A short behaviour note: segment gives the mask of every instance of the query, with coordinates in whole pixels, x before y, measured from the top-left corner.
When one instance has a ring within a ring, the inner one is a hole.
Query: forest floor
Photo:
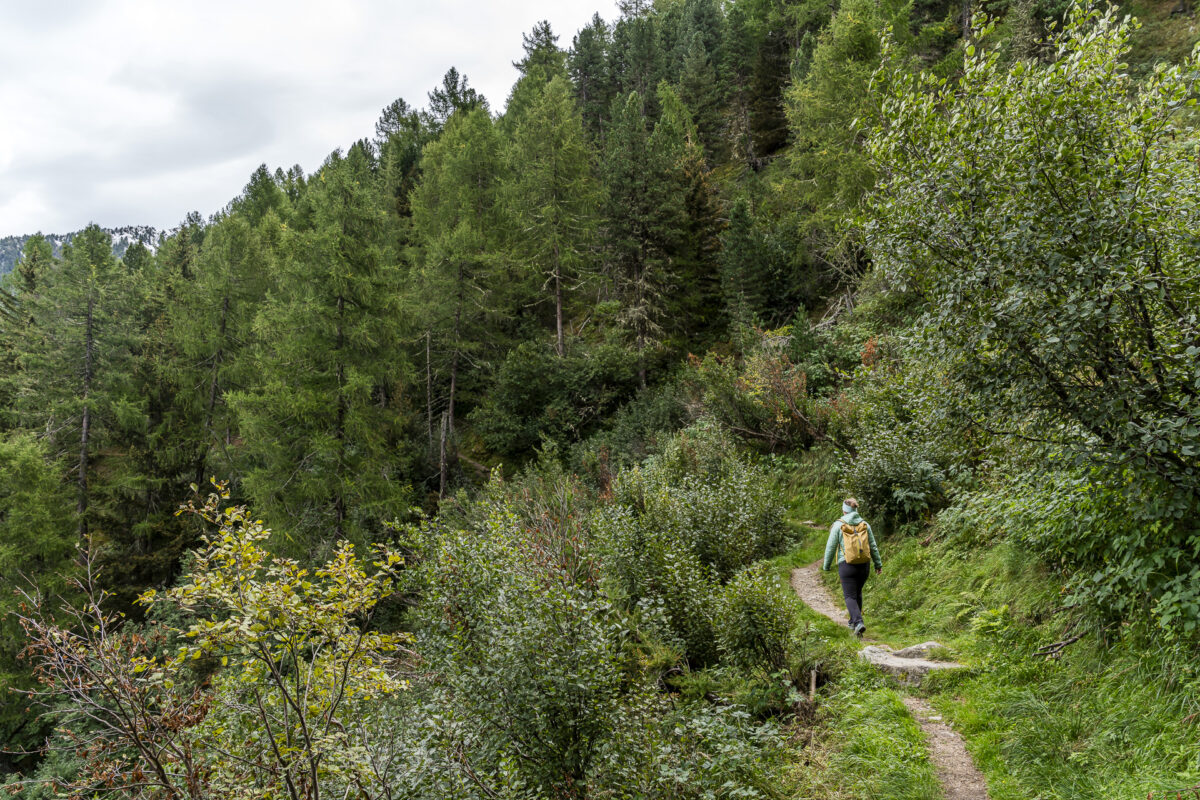
[[[929,704],[920,698],[905,696],[903,702],[922,730],[928,742],[930,758],[933,763],[946,800],[989,800],[984,778],[969,754],[962,739]],[[791,571],[791,586],[801,601],[820,614],[841,625],[845,624],[844,613],[836,605],[820,578],[821,561]]]

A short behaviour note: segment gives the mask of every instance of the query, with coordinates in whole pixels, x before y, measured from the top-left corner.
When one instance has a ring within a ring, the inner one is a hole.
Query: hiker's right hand
[[[878,575],[882,573],[882,567],[877,567],[876,570],[876,574]]]

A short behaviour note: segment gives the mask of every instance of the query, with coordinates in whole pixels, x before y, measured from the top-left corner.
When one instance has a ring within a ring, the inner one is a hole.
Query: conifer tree
[[[24,243],[21,256],[13,272],[0,278],[0,432],[17,425],[16,402],[20,385],[20,355],[29,327],[36,323],[27,307],[38,291],[39,277],[54,269],[57,263],[50,243],[41,233],[30,236]]]
[[[577,280],[594,226],[594,213],[597,191],[591,172],[590,157],[581,121],[567,80],[560,75],[545,85],[535,103],[516,132],[508,154],[513,179],[508,186],[508,203],[518,235],[515,241],[518,255],[527,261],[542,281],[543,291],[548,290],[555,313],[555,332],[556,352],[561,357],[565,352],[564,315],[569,285]]]
[[[38,276],[52,268],[56,260],[53,253],[52,245],[40,232],[29,237],[23,245],[21,258],[17,263],[15,271],[21,281],[17,286],[18,291],[31,294],[37,290],[38,284]]]
[[[22,590],[53,596],[68,596],[68,580],[73,575],[77,556],[74,520],[71,511],[74,499],[69,485],[63,483],[58,465],[49,461],[45,445],[32,431],[16,431],[0,437],[0,585],[5,589],[0,594],[0,690],[5,697],[15,699],[14,691],[28,688],[34,683],[27,664],[19,656],[27,643],[14,612],[19,610],[21,599],[15,592]],[[29,713],[26,703],[10,700],[0,704],[0,742],[7,754],[30,752],[40,747],[49,726]]]
[[[170,309],[189,292],[197,274],[196,252],[203,239],[203,228],[193,218],[164,241],[157,257],[139,243],[129,246],[121,263],[131,287],[124,314],[134,328],[128,362],[127,389],[112,399],[112,415],[104,459],[92,488],[97,523],[104,533],[105,546],[98,557],[105,584],[125,608],[132,608],[134,599],[145,587],[163,585],[171,578],[183,552],[195,543],[195,526],[175,513],[188,494],[195,453],[204,441],[199,423],[194,364],[179,350],[169,317]]]
[[[674,88],[664,82],[658,86],[659,105],[663,111],[650,140],[650,147],[660,170],[656,182],[663,198],[660,212],[663,216],[662,227],[677,286],[669,306],[673,329],[682,336],[682,346],[718,324],[720,305],[719,269],[716,256],[720,249],[720,234],[724,226],[723,217],[715,189],[710,182],[708,168],[695,124],[688,109]]]
[[[397,359],[400,320],[396,308],[400,270],[386,240],[386,211],[376,191],[376,164],[367,143],[353,145],[345,156],[335,152],[308,182],[311,228],[290,233],[285,239],[273,290],[257,314],[257,385],[226,395],[238,417],[245,490],[288,536],[292,547],[316,556],[342,538],[367,539],[378,533],[382,522],[397,517],[404,509],[410,470],[403,435],[408,421],[401,401],[405,364]]]
[[[585,128],[594,142],[602,142],[615,91],[608,63],[611,40],[611,30],[599,14],[595,14],[589,24],[579,31],[574,38],[568,61],[569,74],[575,87]]]
[[[654,89],[662,76],[664,53],[659,40],[658,18],[652,12],[651,4],[642,0],[624,0],[619,5],[623,13],[613,28],[612,41],[609,51],[609,69],[618,89],[626,98],[630,92],[635,93],[643,104],[642,113],[653,115]]]
[[[503,258],[500,239],[502,211],[499,201],[502,172],[501,142],[487,111],[480,108],[452,115],[441,138],[427,145],[423,158],[423,173],[412,199],[414,229],[421,252],[420,281],[414,289],[420,293],[423,325],[430,334],[427,362],[437,350],[447,388],[437,455],[440,494],[445,494],[449,484],[462,367],[478,356],[487,333],[482,327],[487,317],[495,313],[499,269]],[[432,409],[433,364],[427,363],[427,407]],[[431,412],[427,424],[431,433],[434,425]]]
[[[667,171],[665,160],[651,149],[641,98],[635,91],[613,105],[613,122],[606,141],[605,160],[605,180],[607,192],[605,234],[610,266],[622,306],[621,321],[631,332],[637,357],[639,385],[647,386],[647,353],[659,340],[664,321],[663,299],[674,283],[669,251],[675,233],[667,219],[677,220],[683,210],[677,205],[667,207],[679,199],[671,193],[664,196],[657,178]]]
[[[704,148],[705,154],[710,163],[725,156],[722,106],[723,102],[721,87],[709,53],[706,49],[702,34],[696,31],[684,57],[679,84],[680,98],[693,113],[700,141]]]
[[[404,220],[411,216],[410,197],[419,177],[422,150],[431,137],[431,132],[420,113],[414,109],[403,99],[399,98],[384,108],[376,125],[376,136],[375,143],[378,148],[386,194],[392,198],[395,215]]]
[[[455,67],[450,67],[444,76],[441,85],[428,92],[428,108],[425,115],[427,123],[434,129],[439,131],[456,111],[466,111],[478,108],[488,111],[488,104],[485,98],[468,84],[467,76],[460,74]]]
[[[130,393],[129,371],[136,330],[128,310],[134,306],[131,278],[112,255],[112,237],[93,223],[64,247],[63,261],[37,276],[38,288],[26,306],[33,321],[20,355],[22,370],[19,403],[22,421],[27,427],[47,430],[55,458],[67,463],[76,483],[76,522],[79,535],[88,533],[100,511],[92,506],[92,481],[98,455],[113,432],[117,417]]]
[[[541,69],[548,78],[563,73],[566,66],[566,54],[557,46],[558,36],[554,34],[548,21],[542,20],[537,23],[529,34],[522,34],[525,57],[512,65],[524,75],[528,75],[533,69]]]

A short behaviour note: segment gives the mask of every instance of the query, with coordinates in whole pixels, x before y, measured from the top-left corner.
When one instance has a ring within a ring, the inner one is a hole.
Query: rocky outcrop
[[[938,642],[929,641],[896,651],[886,645],[880,644],[868,646],[859,651],[859,657],[905,683],[918,684],[931,672],[952,669],[962,669],[964,665],[954,662],[929,660],[927,656],[936,649],[943,649]]]

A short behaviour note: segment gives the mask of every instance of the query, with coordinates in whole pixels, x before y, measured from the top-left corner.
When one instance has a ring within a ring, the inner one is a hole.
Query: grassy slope
[[[926,545],[917,538],[894,537],[883,541],[885,573],[869,582],[865,598],[872,635],[899,647],[935,637],[973,668],[970,673],[933,679],[921,691],[959,729],[988,780],[992,799],[1145,797],[1148,791],[1185,788],[1200,781],[1200,666],[1182,649],[1128,629],[1108,646],[1093,637],[1069,646],[1057,662],[1033,655],[1036,647],[1058,640],[1064,626],[1063,614],[1053,614],[1058,588],[1040,564],[1006,543],[975,549],[940,538]],[[856,667],[849,667],[828,687],[818,763],[824,757],[826,779],[806,786],[807,797],[937,798],[928,782],[919,734],[909,727],[894,691]],[[819,559],[825,534],[814,530],[792,554],[776,561],[782,569]],[[823,519],[816,504],[837,499],[828,489],[802,490],[792,513],[796,519]],[[826,577],[836,597],[836,577]],[[829,636],[847,637],[844,631],[830,630]]]

